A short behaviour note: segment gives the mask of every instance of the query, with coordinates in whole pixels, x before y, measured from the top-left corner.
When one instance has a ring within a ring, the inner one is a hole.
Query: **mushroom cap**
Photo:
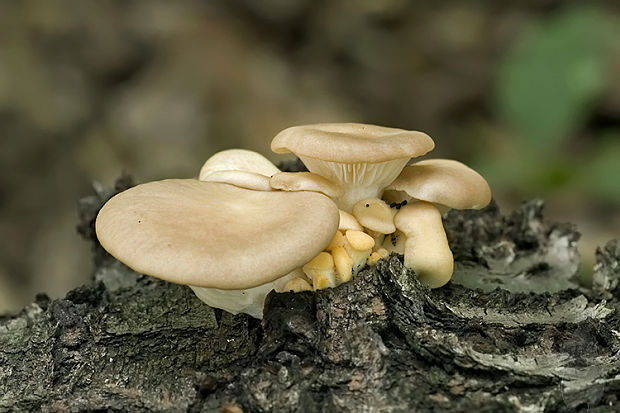
[[[210,157],[201,168],[199,175],[199,180],[206,180],[209,175],[217,171],[232,171],[230,170],[258,173],[269,177],[280,171],[273,163],[259,153],[252,151],[240,149],[231,149],[219,152]]]
[[[421,156],[434,149],[434,142],[429,136],[421,132],[356,123],[324,123],[290,127],[278,133],[271,143],[271,149],[277,153],[283,153],[292,152],[298,155],[332,162],[353,163],[363,162],[372,163],[382,162],[402,158],[409,158]]]
[[[366,198],[357,202],[353,207],[353,215],[361,225],[371,230],[384,234],[390,234],[396,231],[394,223],[394,212],[382,199],[374,198]]]
[[[415,199],[444,205],[451,208],[460,209],[478,209],[487,206],[491,199],[491,191],[487,182],[481,175],[467,166],[457,161],[445,159],[430,159],[415,163],[404,168],[401,173],[390,185],[386,187],[386,191],[403,191]]]
[[[338,209],[329,198],[314,192],[253,191],[225,184],[187,179],[172,179],[139,185],[117,195],[104,205],[96,219],[96,232],[102,246],[112,255],[136,271],[173,282],[201,287],[225,289],[247,289],[272,281],[307,263],[327,246],[338,229],[339,217]]]
[[[318,192],[322,193],[331,198],[336,198],[342,195],[344,191],[343,191],[342,187],[317,174],[309,172],[278,172],[271,177],[270,182],[271,188],[286,191],[302,191],[304,190]]]

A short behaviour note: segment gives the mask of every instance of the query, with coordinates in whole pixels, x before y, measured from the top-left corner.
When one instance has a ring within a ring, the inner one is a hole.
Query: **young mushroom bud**
[[[353,214],[360,224],[373,231],[383,234],[391,234],[396,230],[393,219],[394,215],[394,211],[383,200],[376,198],[365,198],[353,205]]]
[[[406,238],[404,257],[405,266],[414,270],[421,282],[432,288],[441,287],[449,281],[453,272],[453,258],[443,226],[441,214],[432,204],[425,202],[412,202],[401,208],[395,217],[396,227],[405,234]]]
[[[327,252],[322,252],[302,267],[304,273],[311,279],[315,289],[322,289],[335,287],[336,283],[333,258],[331,254]]]
[[[351,212],[352,206],[359,200],[365,198],[379,198],[384,188],[390,184],[400,173],[403,168],[412,157],[422,156],[434,148],[434,143],[430,137],[420,132],[355,123],[327,123],[292,127],[280,132],[271,143],[272,150],[277,153],[293,152],[298,156],[310,171],[338,184],[344,189],[344,193],[335,200],[340,209]]]
[[[353,272],[356,274],[366,263],[366,261],[372,252],[372,248],[376,245],[374,239],[369,235],[361,231],[347,230],[345,233],[345,238],[346,242],[344,247],[349,256],[351,257],[352,261]]]

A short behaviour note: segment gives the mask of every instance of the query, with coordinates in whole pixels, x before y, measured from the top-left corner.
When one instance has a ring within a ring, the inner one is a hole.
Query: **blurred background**
[[[0,306],[0,313],[16,311],[41,291],[55,298],[88,280],[91,272],[90,246],[76,235],[76,201],[90,192],[93,179],[109,186],[124,169],[140,182],[171,177],[195,177],[204,161],[216,151],[236,147],[258,151],[277,161],[268,148],[270,140],[280,130],[290,125],[334,121],[355,121],[426,131],[436,140],[433,156],[459,159],[480,171],[490,182],[501,208],[506,212],[532,196],[546,199],[548,219],[575,222],[582,233],[581,247],[585,274],[592,265],[595,247],[620,234],[620,4],[617,0],[578,2],[543,0],[496,1],[490,0],[414,2],[403,0],[314,1],[310,0],[217,1],[31,0],[0,2]]]

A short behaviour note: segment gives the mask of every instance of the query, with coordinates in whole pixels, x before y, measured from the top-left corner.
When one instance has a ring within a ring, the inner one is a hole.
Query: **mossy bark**
[[[503,412],[612,411],[619,408],[620,380],[620,240],[613,241],[599,251],[592,289],[580,288],[574,281],[579,263],[575,245],[578,235],[570,225],[551,224],[542,219],[542,202],[531,202],[504,218],[494,205],[477,212],[449,212],[444,221],[457,264],[454,281],[439,290],[427,290],[402,263],[402,257],[394,255],[361,272],[351,283],[315,293],[269,295],[262,322],[243,315],[234,316],[201,303],[187,288],[135,273],[105,253],[96,242],[91,225],[99,207],[113,193],[98,187],[97,195],[81,201],[82,233],[94,242],[96,268],[93,283],[69,292],[65,299],[51,301],[42,295],[18,315],[0,318],[0,411],[21,412],[129,411],[204,412],[216,411],[285,412],[362,411],[366,412],[455,411]],[[126,180],[118,183],[117,191],[131,184]]]

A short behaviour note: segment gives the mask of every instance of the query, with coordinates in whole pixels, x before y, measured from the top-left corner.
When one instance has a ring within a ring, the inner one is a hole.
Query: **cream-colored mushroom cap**
[[[353,215],[361,225],[373,231],[383,234],[390,234],[396,231],[394,223],[394,211],[382,200],[378,198],[366,198],[357,202],[353,207]]]
[[[173,282],[202,287],[225,289],[247,289],[272,281],[307,263],[327,246],[338,229],[339,215],[337,207],[326,196],[313,192],[256,191],[239,188],[231,185],[187,179],[172,179],[139,185],[117,195],[105,204],[96,219],[96,232],[102,246],[112,255],[136,271]]]
[[[280,171],[273,163],[259,153],[247,150],[239,149],[231,149],[219,152],[210,157],[201,168],[199,175],[199,180],[207,180],[208,176],[214,172],[219,171],[240,171],[251,172],[261,174],[269,177]]]
[[[363,162],[374,163],[387,161],[399,158],[410,158],[423,155],[430,151],[434,148],[434,142],[429,136],[421,132],[357,123],[325,123],[291,127],[282,131],[272,140],[271,149],[277,153],[283,153],[292,152],[299,156],[310,157],[333,162],[352,163]]]
[[[385,191],[403,191],[413,198],[420,200],[444,205],[451,208],[462,209],[478,209],[487,206],[491,199],[491,191],[487,182],[482,176],[472,169],[457,161],[445,159],[431,159],[418,162],[410,166],[405,167],[399,176],[387,187]]]

